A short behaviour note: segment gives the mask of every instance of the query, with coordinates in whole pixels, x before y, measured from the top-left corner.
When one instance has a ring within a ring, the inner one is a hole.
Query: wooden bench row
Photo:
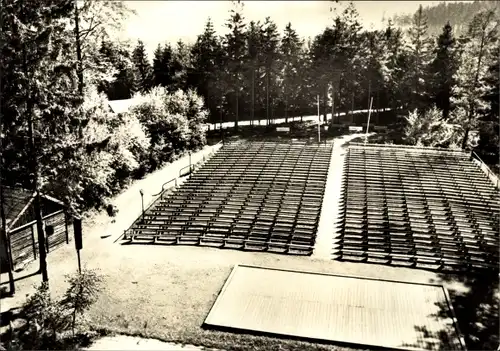
[[[383,185],[387,187],[407,185],[412,187],[412,185],[426,187],[433,184],[439,186],[440,188],[452,190],[458,188],[462,190],[468,190],[472,192],[483,194],[487,196],[497,195],[498,193],[493,187],[487,184],[476,184],[472,179],[448,178],[444,175],[442,177],[436,178],[435,174],[415,178],[405,177],[398,174],[391,176],[380,170],[372,170],[368,172],[364,170],[357,170],[349,169],[348,171],[344,172],[343,177],[348,179],[349,182],[370,185]]]
[[[453,270],[465,268],[468,269],[472,268],[487,269],[498,269],[498,265],[494,261],[490,261],[472,258],[468,259],[462,259],[443,257],[438,255],[434,256],[428,256],[401,254],[392,254],[352,250],[343,250],[336,252],[338,259],[359,262],[366,262],[398,265],[409,267],[417,267],[421,265],[424,267],[433,266],[437,269],[444,269],[449,267]]]
[[[221,248],[238,249],[250,251],[258,251],[298,255],[311,255],[313,251],[313,246],[301,244],[300,242],[289,242],[277,239],[263,240],[259,240],[259,238],[245,238],[223,237],[216,235],[208,235],[192,237],[187,235],[178,235],[169,237],[156,236],[152,237],[149,236],[145,237],[135,236],[131,237],[131,242],[143,242],[159,244],[193,245],[214,247]]]

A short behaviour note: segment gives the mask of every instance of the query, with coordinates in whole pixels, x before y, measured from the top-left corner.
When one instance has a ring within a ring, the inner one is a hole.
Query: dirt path
[[[363,135],[357,134],[346,135],[334,140],[334,142],[327,181],[326,182],[320,218],[319,220],[313,258],[322,259],[332,259],[333,242],[336,231],[336,221],[338,217],[338,207],[340,199],[342,183],[342,178],[345,149],[347,143]]]
[[[116,350],[133,351],[137,350],[152,351],[191,351],[208,350],[208,349],[191,345],[183,345],[172,343],[163,342],[159,340],[142,338],[123,335],[119,335],[115,336],[109,336],[98,339],[88,348],[83,348],[83,350]]]

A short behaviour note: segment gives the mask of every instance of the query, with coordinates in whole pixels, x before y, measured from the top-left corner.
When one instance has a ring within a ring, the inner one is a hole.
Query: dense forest
[[[475,1],[466,2],[444,1],[436,5],[424,6],[423,11],[428,20],[428,31],[430,35],[438,35],[442,28],[443,22],[448,21],[453,27],[455,35],[466,35],[469,21],[478,13],[482,11],[488,10],[500,11],[500,6],[497,1],[487,0]],[[402,28],[409,28],[413,22],[413,14],[399,14],[392,17],[392,21],[398,26]]]
[[[421,7],[412,17],[408,29],[403,30],[390,20],[383,30],[364,30],[354,3],[332,12],[332,23],[310,41],[301,38],[290,22],[281,34],[275,22],[269,17],[262,22],[245,20],[244,3],[235,2],[226,22],[227,34],[218,35],[210,18],[194,43],[159,43],[152,58],[148,57],[143,42],[129,43],[118,39],[127,18],[131,13],[126,2],[87,0],[80,2],[53,0],[39,2],[2,0],[1,9],[3,39],[1,44],[2,178],[4,183],[40,188],[70,203],[76,210],[103,204],[103,199],[120,190],[128,180],[153,170],[174,159],[189,149],[197,149],[205,143],[203,122],[252,120],[258,118],[272,119],[316,113],[316,98],[319,94],[322,114],[368,108],[370,97],[374,97],[374,108],[395,110],[393,122],[399,122],[404,143],[474,148],[492,164],[498,162],[498,91],[499,87],[498,16],[493,10],[480,11],[463,23],[467,23],[463,35],[456,35],[454,27],[442,17],[439,35],[432,35],[429,30],[429,14]],[[129,114],[116,116],[109,111],[107,100],[132,98],[137,101]]]

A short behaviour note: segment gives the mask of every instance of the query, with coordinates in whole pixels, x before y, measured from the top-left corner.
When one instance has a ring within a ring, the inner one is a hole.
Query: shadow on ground
[[[438,284],[463,284],[464,290],[448,289],[451,304],[458,323],[458,328],[463,336],[467,350],[496,350],[499,345],[499,276],[497,271],[471,274],[440,274]],[[432,335],[424,326],[415,326],[416,330],[420,332],[422,340],[434,340],[426,342],[429,349],[438,350],[448,350],[457,348],[450,345],[451,340],[457,332],[455,326],[450,326],[445,330],[438,331],[437,335]],[[438,319],[451,318],[450,309],[447,303],[438,304],[439,312],[432,316]]]

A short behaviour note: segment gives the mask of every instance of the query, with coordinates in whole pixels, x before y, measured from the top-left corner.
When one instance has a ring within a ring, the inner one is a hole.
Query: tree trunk
[[[251,116],[251,124],[253,125],[255,117],[255,63],[253,63],[252,68],[252,97]]]
[[[224,144],[224,137],[222,125],[223,123],[223,104],[224,100],[223,98],[223,94],[221,91],[220,109],[220,133],[221,139],[223,142]]]
[[[472,120],[474,113],[474,111],[473,102],[470,102],[469,105],[469,109],[468,114],[467,123],[465,131],[464,136],[461,147],[463,148],[461,149],[465,149],[467,145],[468,138],[470,131],[470,124]]]
[[[266,115],[267,125],[270,125],[270,120],[269,101],[269,72],[267,69],[266,76]]]
[[[287,87],[286,76],[286,72],[284,75],[284,88],[285,104],[284,108],[285,118],[285,123],[288,123],[288,100]]]
[[[239,91],[237,87],[236,94],[236,106],[235,123],[235,130],[238,130],[239,112]]]
[[[477,83],[479,79],[479,73],[484,52],[484,46],[485,34],[484,30],[483,30],[478,58],[478,62],[476,72],[472,89],[476,89]],[[465,149],[468,139],[470,129],[470,125],[472,121],[472,119],[474,115],[474,109],[473,102],[470,102],[469,107],[469,115],[468,117],[466,130],[464,136],[464,138],[462,142],[462,149]]]
[[[36,221],[38,238],[39,250],[40,270],[43,282],[48,282],[48,278],[46,258],[45,238],[42,219],[39,188],[39,180],[37,160],[37,153],[34,142],[33,112],[34,106],[33,97],[31,93],[30,77],[26,57],[26,50],[23,46],[23,57],[24,71],[27,81],[27,86],[26,88],[27,94],[26,113],[28,125],[28,134],[30,153],[30,166],[32,189],[35,195],[34,204],[35,217]]]
[[[467,127],[464,134],[464,138],[462,142],[462,149],[465,149],[467,144],[468,138],[469,133],[470,129],[471,128]]]
[[[371,90],[371,80],[369,80],[368,85],[368,105],[367,105],[369,109],[370,104]]]
[[[339,100],[339,102],[337,108],[337,121],[340,125],[340,97],[339,92],[336,92],[337,97],[336,95],[337,100]]]
[[[450,95],[451,88],[449,84],[448,83],[445,89],[445,93],[444,100],[443,105],[444,103],[443,110],[443,118],[446,120],[448,120],[449,116],[450,106]]]
[[[333,123],[335,107],[335,93],[334,86],[332,83],[332,104],[331,117],[332,123]]]
[[[76,308],[74,308],[72,315],[72,332],[74,338],[75,335],[76,318]]]
[[[339,119],[340,117],[340,112],[341,108],[344,108],[344,106],[342,106],[342,92],[343,84],[343,80],[340,76],[339,82],[338,91],[337,93],[339,102],[337,109],[337,110],[339,114]]]
[[[1,226],[1,237],[3,244],[5,248],[5,252],[8,263],[9,291],[12,296],[15,292],[15,286],[13,274],[13,261],[12,256],[10,239],[7,235],[6,230],[7,225],[6,221],[4,205],[3,186],[2,176],[0,179],[0,204]],[[0,138],[0,143],[2,142]]]
[[[79,82],[78,89],[81,96],[83,96],[84,81],[83,78],[82,56],[81,51],[80,32],[79,29],[79,18],[77,1],[75,0],[75,37],[76,43],[77,65],[77,74]]]
[[[354,121],[354,88],[351,95],[351,123],[355,122]]]
[[[379,92],[377,89],[376,94],[376,102],[377,110],[376,114],[377,120],[377,125],[381,124],[380,123],[379,108],[380,99],[379,98]]]
[[[325,84],[323,90],[323,108],[324,114],[323,112],[324,118],[324,122],[328,121],[327,120],[327,112],[328,107],[327,102],[327,95],[328,97],[327,91],[328,87],[327,84]]]
[[[285,123],[288,123],[288,97],[285,93],[285,112],[284,110],[285,114]]]

